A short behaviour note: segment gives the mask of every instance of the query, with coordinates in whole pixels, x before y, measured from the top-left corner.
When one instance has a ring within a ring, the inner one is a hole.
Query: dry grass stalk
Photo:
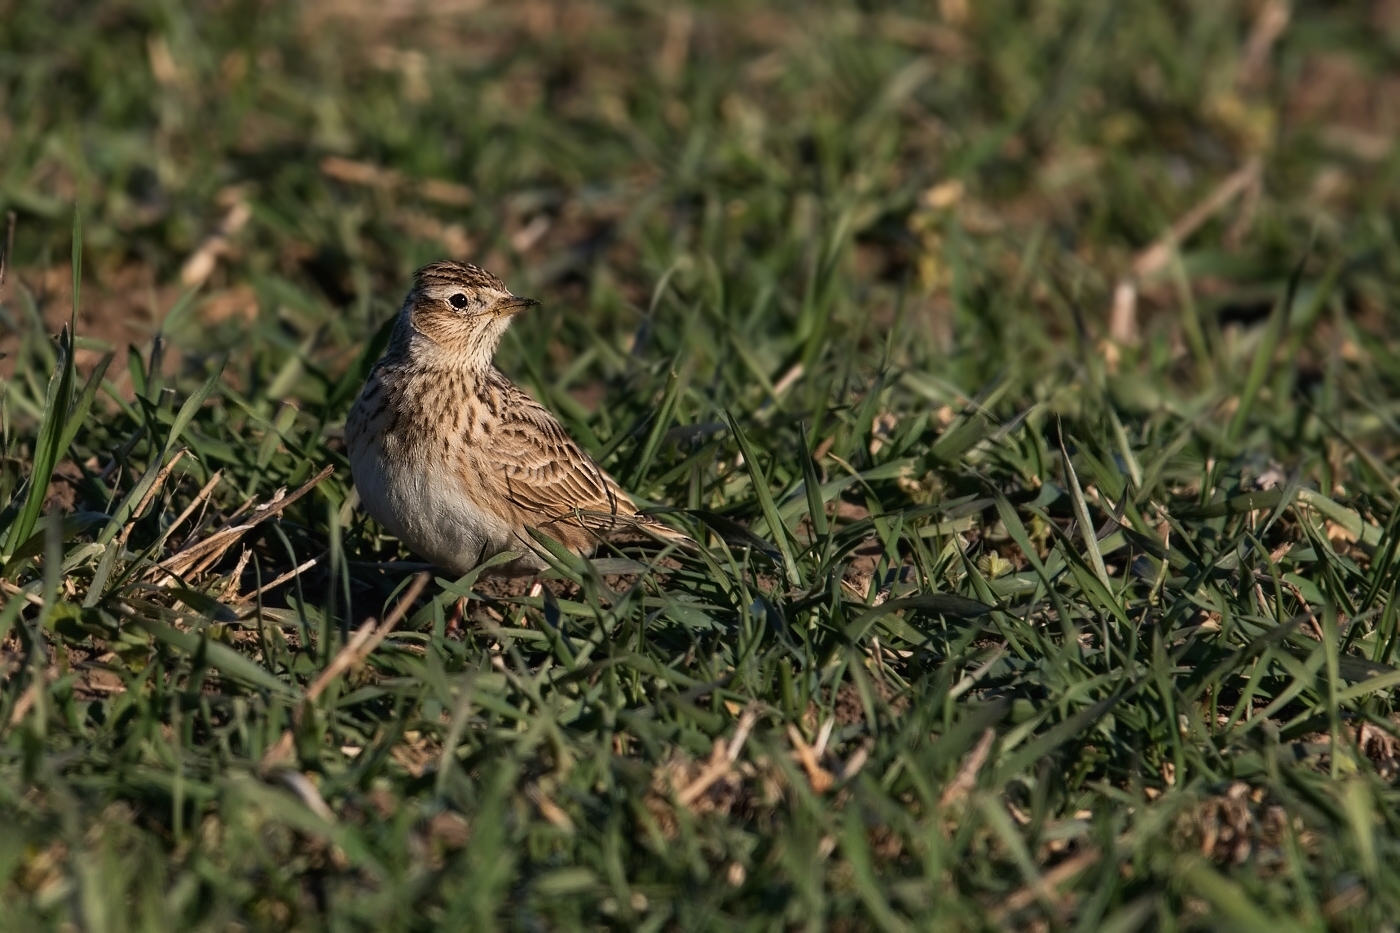
[[[710,759],[700,774],[676,795],[678,802],[688,807],[717,781],[728,775],[737,759],[756,721],[757,713],[755,708],[751,706],[742,713],[734,736],[727,745],[720,739],[715,740]]]
[[[1283,584],[1293,593],[1312,627],[1310,634],[1319,642],[1325,641],[1324,631],[1320,623],[1300,589],[1292,581],[1284,580]]]
[[[251,550],[245,547],[242,551],[236,564],[229,576],[221,598],[225,602],[236,601],[237,592],[242,575],[251,556]]]
[[[180,514],[161,534],[155,547],[160,547],[200,506],[207,502],[208,498],[222,477],[222,471],[216,471],[207,483],[203,486],[185,509]],[[159,585],[168,585],[171,580],[170,576],[166,576]]]
[[[417,575],[394,608],[377,628],[372,618],[363,623],[349,641],[305,692],[304,703],[313,703],[335,678],[362,662],[393,630],[429,582],[431,575],[426,571]]]
[[[184,447],[175,452],[168,463],[160,469],[154,481],[131,514],[133,520],[140,517],[153,499],[163,487],[171,472],[188,451]],[[134,521],[128,521],[119,534],[115,545],[120,553],[125,547],[131,531],[134,526]]]
[[[1139,285],[1166,269],[1181,243],[1241,195],[1244,200],[1240,215],[1231,227],[1229,238],[1236,240],[1243,236],[1257,204],[1262,170],[1262,161],[1257,156],[1251,158],[1239,169],[1223,181],[1205,198],[1180,218],[1150,246],[1135,257],[1129,275],[1118,282],[1114,290],[1109,322],[1109,339],[1120,345],[1134,345],[1139,341],[1138,302]]]
[[[277,742],[268,747],[265,751],[259,763],[258,769],[260,774],[267,776],[279,769],[287,766],[295,760],[295,740],[291,730],[284,730]]]
[[[1137,256],[1132,265],[1132,275],[1138,281],[1151,278],[1166,269],[1180,244],[1221,211],[1240,195],[1260,183],[1262,164],[1258,157],[1251,157],[1243,166],[1219,184],[1211,193],[1174,223],[1165,234]]]
[[[572,820],[565,811],[561,808],[536,784],[531,784],[526,789],[526,794],[536,806],[542,816],[554,826],[567,834],[572,835],[575,831],[575,826]]]
[[[835,719],[829,717],[822,724],[812,748],[814,758],[819,760],[825,755],[826,749],[828,743],[835,724]]]
[[[186,521],[196,509],[206,502],[222,477],[222,470],[217,470],[199,491],[191,502],[171,524],[164,533],[162,540]]]
[[[334,466],[328,466],[289,495],[280,490],[269,503],[254,508],[252,517],[240,524],[223,528],[203,540],[187,544],[184,548],[158,566],[172,577],[184,576],[190,573],[207,568],[218,561],[246,533],[263,522],[277,515],[304,496],[334,471]]]
[[[944,790],[940,797],[940,807],[948,807],[963,800],[975,787],[978,774],[986,761],[996,736],[995,730],[988,728],[983,733],[977,744],[967,756],[954,779]]]
[[[1139,339],[1139,328],[1137,314],[1137,286],[1130,280],[1125,279],[1118,282],[1115,288],[1110,316],[1109,334],[1112,340],[1121,345],[1135,345]]]
[[[863,745],[854,752],[841,768],[838,776],[841,781],[848,781],[861,771],[869,759],[870,753],[870,745]]]
[[[1091,848],[1062,862],[1042,874],[1031,884],[1011,894],[991,911],[991,917],[996,922],[1029,906],[1038,900],[1063,908],[1065,900],[1056,889],[1099,861],[1101,854],[1097,848]]]
[[[280,575],[270,582],[263,585],[246,595],[234,599],[235,602],[245,602],[255,599],[295,578],[318,563],[321,556],[310,559]],[[238,575],[236,571],[230,585],[236,585]]]
[[[394,628],[427,585],[431,575],[426,572],[418,574],[383,623],[376,628],[374,619],[370,619],[360,626],[349,641],[304,693],[303,702],[296,707],[293,717],[295,723],[300,723],[307,705],[315,701],[336,677],[363,661]],[[259,764],[259,771],[265,776],[289,766],[295,757],[295,742],[292,730],[284,730],[277,742],[267,748]]]
[[[234,194],[225,214],[215,231],[206,238],[182,266],[179,279],[187,287],[196,288],[204,283],[214,272],[219,258],[229,252],[232,238],[251,220],[252,212],[246,200],[238,194]]]
[[[18,596],[23,598],[32,605],[41,608],[45,605],[41,597],[26,590],[19,586],[4,580],[0,580],[0,591],[12,596]]]
[[[36,701],[40,682],[36,681],[31,683],[20,697],[11,713],[9,725],[13,727],[21,723]]]
[[[335,823],[335,815],[310,779],[301,772],[293,770],[282,771],[279,777],[306,805],[314,813],[327,822]]]
[[[335,156],[328,156],[319,163],[322,173],[340,182],[391,191],[407,186],[425,200],[453,207],[467,207],[474,201],[474,194],[468,186],[440,179],[434,179],[412,182],[398,171],[369,163],[355,161]]]
[[[798,760],[806,773],[813,791],[818,794],[824,794],[835,782],[835,777],[820,765],[812,747],[808,745],[794,725],[788,724],[787,733]]]
[[[1268,0],[1259,9],[1242,53],[1236,76],[1236,84],[1243,88],[1250,88],[1258,84],[1265,71],[1270,53],[1291,22],[1292,12],[1289,0]]]

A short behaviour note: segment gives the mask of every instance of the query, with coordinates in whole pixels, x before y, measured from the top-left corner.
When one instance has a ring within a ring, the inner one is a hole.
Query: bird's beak
[[[498,315],[514,315],[541,304],[537,299],[515,296],[511,296],[497,302],[493,307],[493,311]]]

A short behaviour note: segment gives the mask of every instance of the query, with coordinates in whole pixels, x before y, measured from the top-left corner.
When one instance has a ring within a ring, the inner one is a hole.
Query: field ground
[[[1395,930],[1400,911],[1400,456],[1400,4],[1392,0],[941,0],[933,3],[309,0],[300,3],[0,0],[0,208],[17,216],[0,310],[5,395],[0,437],[0,929],[109,931],[352,930]],[[702,554],[630,548],[560,564],[539,589],[432,576],[354,509],[342,422],[415,265],[447,256],[477,261],[544,305],[508,335],[499,358],[630,491],[709,544]],[[449,631],[452,603],[470,593],[465,627]]]

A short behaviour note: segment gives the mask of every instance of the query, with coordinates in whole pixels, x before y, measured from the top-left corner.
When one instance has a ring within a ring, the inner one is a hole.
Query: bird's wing
[[[537,526],[557,522],[603,531],[618,525],[646,523],[627,494],[571,439],[552,414],[514,386],[507,387],[489,435],[481,438],[482,447],[473,452],[473,467],[494,500],[507,501],[522,514],[523,523]]]

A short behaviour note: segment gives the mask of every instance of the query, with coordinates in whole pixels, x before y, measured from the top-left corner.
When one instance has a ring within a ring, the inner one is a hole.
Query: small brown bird
[[[515,315],[539,303],[510,293],[497,277],[471,264],[442,260],[419,269],[394,326],[386,352],[373,369],[347,420],[345,434],[354,482],[366,511],[418,555],[457,575],[506,550],[522,554],[501,569],[506,574],[528,574],[548,567],[530,530],[537,530],[578,554],[590,552],[602,537],[641,530],[685,542],[686,536],[639,512],[629,496],[571,439],[557,420],[491,363],[496,347]]]

